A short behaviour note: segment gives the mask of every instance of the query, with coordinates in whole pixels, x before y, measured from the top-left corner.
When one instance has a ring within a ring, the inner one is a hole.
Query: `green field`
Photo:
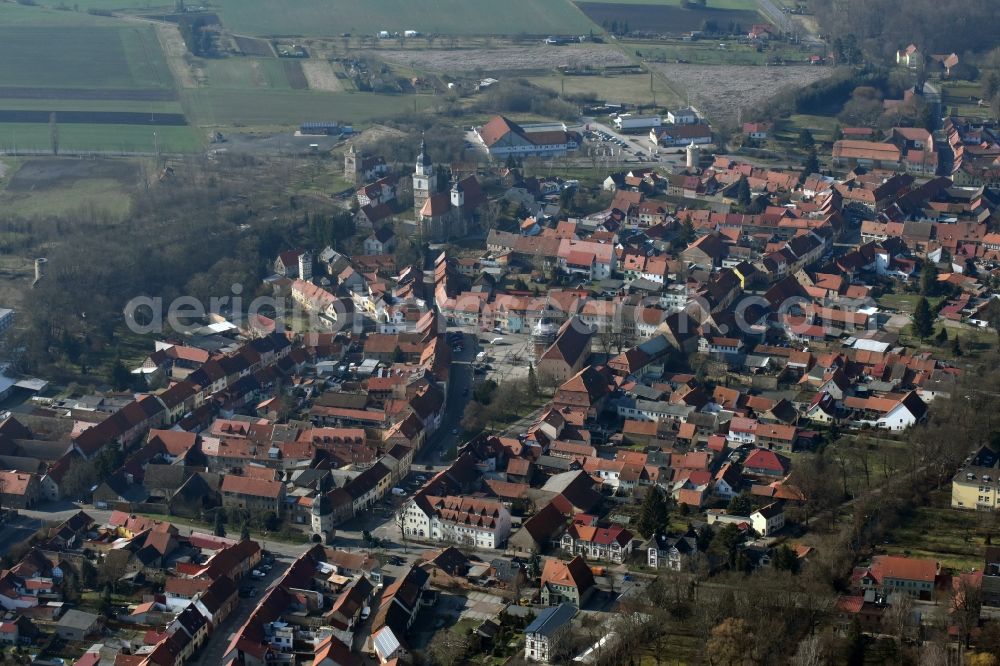
[[[154,149],[153,128],[139,125],[79,124],[59,123],[60,149],[67,152],[76,151],[146,152],[151,154]],[[1,123],[0,128],[0,151],[7,151],[15,147],[19,150],[47,150],[51,147],[49,124]],[[204,143],[203,132],[191,126],[172,127],[162,126],[156,128],[156,142],[160,151],[166,153],[179,153],[196,152],[202,148]]]
[[[184,113],[180,101],[109,100],[39,99],[0,99],[0,110],[23,110],[64,111],[105,111],[151,113]],[[2,133],[3,124],[0,124],[0,133]]]
[[[639,104],[652,104],[654,95],[650,90],[650,77],[646,75],[592,76],[564,76],[560,74],[552,74],[544,77],[526,77],[530,82],[557,92],[564,91],[565,95],[591,94],[602,100],[613,102],[623,102]],[[653,82],[656,105],[669,106],[682,102],[682,98],[664,82],[661,77],[654,77]]]
[[[250,89],[258,88],[265,89],[292,90],[284,70],[284,61],[276,59],[238,58],[214,59],[205,60],[202,68],[208,77],[207,86],[211,88]]]
[[[0,86],[74,88],[167,88],[174,84],[152,28],[145,26],[114,27],[14,26],[2,25],[0,31]]]
[[[103,212],[117,219],[124,217],[128,212],[131,204],[130,196],[124,191],[120,182],[112,179],[85,179],[64,187],[51,191],[13,196],[6,195],[0,198],[5,214],[11,216],[34,217],[53,215],[63,215],[90,208]]]
[[[984,534],[988,531],[995,533],[995,525],[992,514],[954,509],[950,508],[950,485],[943,489],[932,492],[929,497],[929,505],[915,508],[897,529],[892,531],[885,549],[890,554],[904,554],[916,557],[936,558],[944,567],[965,570],[982,567],[985,542]]]
[[[708,0],[707,7],[711,9],[742,10],[756,11],[757,5],[755,0]],[[655,5],[681,7],[681,0],[592,0],[615,4]]]
[[[344,32],[375,34],[382,30],[401,33],[405,30],[416,30],[426,33],[463,34],[550,34],[585,33],[596,27],[567,0],[506,0],[502,2],[491,2],[487,0],[342,0],[334,4],[328,0],[216,0],[204,6],[219,11],[227,28],[237,33],[256,35],[299,35],[321,37],[335,37]]]
[[[331,93],[311,91],[271,90],[264,94],[254,90],[222,89],[218,90],[205,88],[184,91],[184,105],[190,120],[204,126],[249,127],[265,128],[274,127],[287,128],[308,121],[335,120],[351,123],[394,116],[406,112],[431,108],[438,102],[436,97],[421,95],[388,95],[369,93]]]
[[[838,123],[837,119],[832,116],[809,115],[803,114],[793,114],[778,124],[773,135],[774,139],[789,141],[796,141],[802,129],[809,129],[817,142],[832,143]]]
[[[42,6],[30,6],[13,3],[0,3],[0,25],[6,28],[23,25],[34,26],[42,25],[51,27],[104,26],[122,25],[119,21],[111,18],[87,14],[83,11],[61,11],[54,9],[55,4],[48,7]],[[80,6],[81,10],[86,10],[88,6]],[[83,5],[87,5],[87,0],[84,0]]]

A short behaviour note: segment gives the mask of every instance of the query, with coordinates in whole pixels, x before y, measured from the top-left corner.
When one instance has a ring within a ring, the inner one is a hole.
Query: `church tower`
[[[424,204],[429,197],[437,192],[437,177],[434,166],[427,153],[426,142],[422,140],[419,154],[417,158],[413,180],[413,186],[414,210],[415,214],[419,214]]]
[[[344,155],[345,160],[344,171],[345,179],[354,184],[358,184],[359,179],[359,165],[358,161],[359,157],[353,144],[351,145]]]

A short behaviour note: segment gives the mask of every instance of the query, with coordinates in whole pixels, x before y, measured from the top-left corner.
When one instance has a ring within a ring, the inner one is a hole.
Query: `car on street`
[[[362,608],[361,614],[360,616],[362,621],[367,620],[371,613],[371,611],[370,607],[366,606]]]
[[[251,573],[251,574],[253,578],[261,579],[266,577],[266,573],[265,573],[259,569],[254,569]]]

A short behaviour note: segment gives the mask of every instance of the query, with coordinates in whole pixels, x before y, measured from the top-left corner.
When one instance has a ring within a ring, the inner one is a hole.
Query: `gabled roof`
[[[224,493],[228,492],[250,496],[271,498],[276,500],[281,494],[285,484],[281,482],[230,475],[226,475],[222,480],[221,491]]]
[[[562,603],[557,606],[547,608],[541,612],[537,618],[524,630],[524,634],[535,634],[550,637],[556,632],[571,621],[577,612],[577,608],[573,605],[568,603]]]
[[[868,571],[873,574],[878,581],[882,582],[887,578],[910,580],[933,583],[939,571],[939,562],[930,559],[883,555],[874,557]]]
[[[546,560],[541,577],[541,583],[543,587],[548,583],[575,588],[581,593],[594,586],[595,582],[592,572],[582,557],[578,555],[568,562],[553,558]]]
[[[766,449],[757,448],[749,454],[743,464],[744,469],[761,469],[775,472],[776,473],[784,473],[785,467],[779,456],[775,453]]]

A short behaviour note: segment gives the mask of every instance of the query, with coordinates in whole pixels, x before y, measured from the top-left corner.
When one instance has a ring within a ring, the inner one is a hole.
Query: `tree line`
[[[907,0],[904,4],[894,0],[831,0],[810,4],[825,35],[834,40],[856,40],[856,44],[870,59],[883,62],[894,59],[895,51],[914,43],[925,55],[956,52],[961,53],[987,50],[995,46],[996,4],[993,0]]]

